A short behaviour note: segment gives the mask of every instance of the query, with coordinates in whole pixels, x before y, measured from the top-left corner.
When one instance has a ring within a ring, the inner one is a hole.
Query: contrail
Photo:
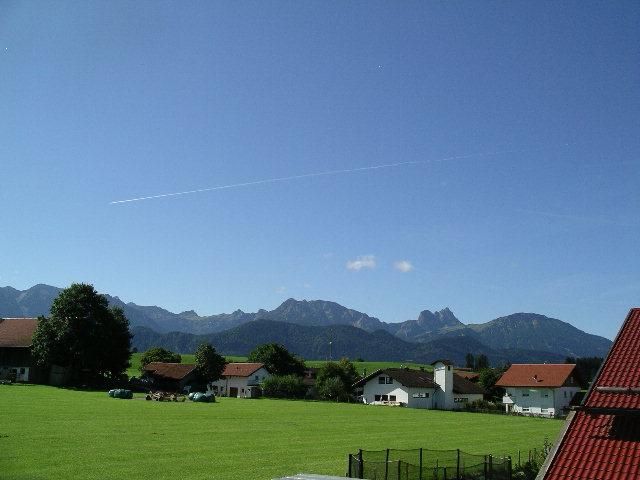
[[[179,196],[213,191],[273,183],[308,178],[333,175],[352,173],[372,170],[392,168],[403,166],[450,161],[474,157],[489,156],[512,152],[514,151],[500,151],[492,152],[478,153],[447,157],[429,160],[425,160],[409,161],[355,168],[328,171],[311,173],[245,182],[185,191],[161,194],[120,200],[112,201],[109,204],[121,204],[154,199]]]

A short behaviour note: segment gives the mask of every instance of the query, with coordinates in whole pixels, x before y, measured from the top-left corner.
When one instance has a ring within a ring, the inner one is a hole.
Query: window
[[[380,401],[381,399],[381,395],[375,395],[374,397],[374,401]]]
[[[529,412],[530,410],[530,408],[528,407],[524,407],[526,408],[522,408],[522,412]]]
[[[393,384],[393,379],[390,377],[386,377],[386,384]]]
[[[564,394],[564,398],[567,398],[567,392],[565,389]]]
[[[414,393],[412,394],[412,398],[429,398],[429,393],[427,392],[417,392],[419,393]]]
[[[381,398],[382,401],[388,401],[388,395],[382,395]]]
[[[527,391],[523,391],[522,394],[523,397],[527,397],[530,396],[529,392]]]
[[[386,382],[386,380],[384,376],[380,376],[378,379],[378,383],[381,384],[385,384]]]
[[[454,403],[466,403],[468,402],[468,398],[462,397],[455,397],[454,399]]]
[[[259,380],[259,376],[257,375],[255,375],[255,380]]]
[[[396,396],[394,395],[390,395],[389,398],[390,401],[395,402],[396,400]]]
[[[20,374],[24,374],[25,372],[25,368],[20,368]]]

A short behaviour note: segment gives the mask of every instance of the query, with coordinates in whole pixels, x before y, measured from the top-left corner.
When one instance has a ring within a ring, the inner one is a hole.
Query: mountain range
[[[164,346],[183,353],[192,352],[202,340],[211,343],[224,354],[246,354],[259,343],[277,342],[305,358],[324,358],[345,356],[370,360],[385,360],[427,362],[443,357],[463,364],[465,353],[486,354],[494,364],[508,362],[550,362],[563,361],[565,357],[605,356],[612,343],[606,338],[586,333],[565,322],[534,313],[517,313],[478,324],[462,324],[449,308],[434,312],[427,310],[420,312],[417,319],[396,323],[388,323],[330,301],[318,300],[313,301],[288,299],[275,309],[247,313],[240,310],[227,314],[200,316],[192,310],[175,314],[156,306],[144,306],[122,302],[117,296],[105,295],[111,305],[122,308],[130,322],[134,346],[140,350],[155,346]],[[11,317],[48,315],[51,304],[61,288],[40,284],[23,291],[8,287],[0,288],[0,317]]]

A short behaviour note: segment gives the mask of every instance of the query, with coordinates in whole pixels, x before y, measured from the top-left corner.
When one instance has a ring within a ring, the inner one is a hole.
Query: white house
[[[434,373],[406,368],[391,368],[378,370],[357,382],[354,386],[362,388],[362,399],[364,404],[405,405],[411,408],[439,409],[448,410],[461,409],[465,403],[483,399],[484,390],[479,386],[454,373],[452,364],[447,361],[438,361],[433,363]]]
[[[208,384],[208,390],[219,396],[249,398],[260,395],[260,383],[270,376],[263,363],[227,363],[221,377],[218,381]]]
[[[536,415],[553,417],[561,414],[569,405],[576,393],[580,391],[579,383],[576,377],[574,364],[514,364],[506,371],[495,385],[505,388],[506,392],[503,401],[506,411],[528,415]]]

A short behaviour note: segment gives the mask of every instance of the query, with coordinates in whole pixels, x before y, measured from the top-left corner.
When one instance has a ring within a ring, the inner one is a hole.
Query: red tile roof
[[[222,374],[223,377],[247,377],[251,375],[256,371],[265,366],[263,363],[227,363]]]
[[[144,367],[144,371],[154,376],[160,377],[171,380],[181,380],[191,373],[195,370],[195,365],[193,364],[170,363],[158,362],[151,362]]]
[[[575,368],[575,364],[514,364],[503,374],[496,384],[496,386],[505,387],[548,387],[555,388],[563,386],[569,379]]]
[[[8,318],[4,319],[0,319],[0,347],[30,347],[32,344],[32,338],[38,324],[37,318]]]
[[[640,389],[640,307],[631,310],[617,337],[580,410],[575,413],[555,452],[545,464],[544,480],[616,480],[640,478]]]

